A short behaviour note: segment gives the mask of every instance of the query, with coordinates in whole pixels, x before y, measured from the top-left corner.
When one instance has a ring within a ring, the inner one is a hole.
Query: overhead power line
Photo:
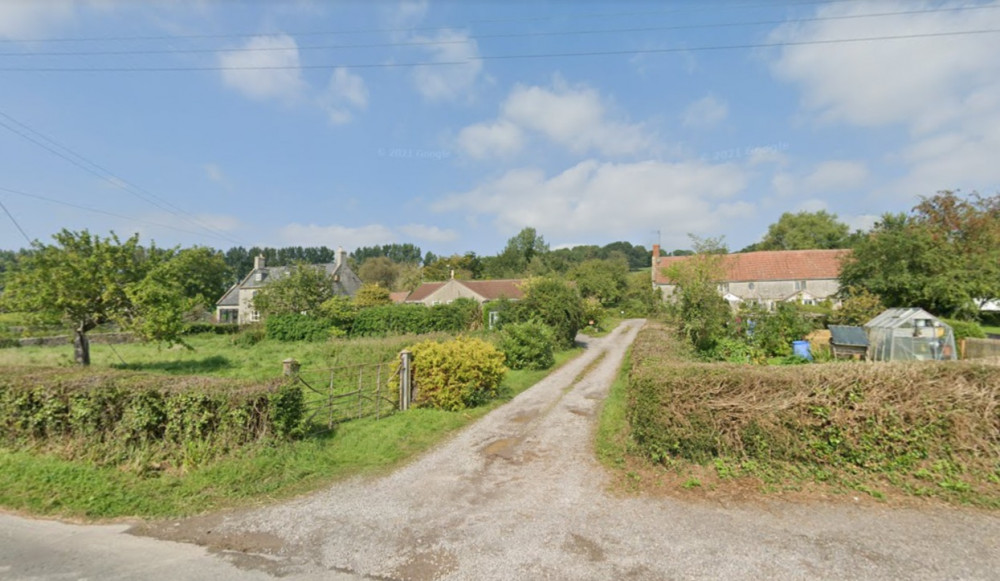
[[[18,222],[4,204],[0,201],[0,207],[12,222],[17,229],[25,239],[28,243],[30,247],[32,241]]]
[[[113,72],[117,73],[140,72],[174,72],[246,70],[332,69],[339,68],[354,69],[405,68],[423,66],[457,66],[483,61],[633,55],[775,48],[796,46],[825,45],[952,37],[991,34],[1000,32],[998,28],[983,29],[852,38],[826,39],[803,41],[787,41],[682,47],[635,49],[619,49],[474,56],[458,60],[436,61],[357,63],[309,64],[290,65],[210,66],[139,67],[0,67],[0,72]]]
[[[711,11],[718,12],[723,6],[707,5],[689,6],[665,10],[629,12],[583,13],[507,18],[509,19],[475,19],[456,25],[448,25],[409,27],[353,28],[318,31],[289,31],[283,33],[295,36],[319,36],[365,34],[449,31],[475,24],[487,24],[540,21],[592,19],[606,20],[611,18],[662,15]],[[114,42],[199,39],[250,38],[268,34],[259,32],[240,32],[236,33],[179,34],[120,36],[66,37],[0,38],[0,43],[46,43],[99,42],[110,41]],[[751,4],[728,4],[725,8],[742,10],[753,8],[786,8],[806,6],[844,4],[861,2],[865,0],[806,0],[797,2],[771,2]]]
[[[119,218],[157,227],[176,231],[197,236],[205,236],[204,232],[197,232],[169,225],[112,212],[95,208],[80,205],[53,198],[27,192],[19,190],[0,186],[0,191],[64,206],[88,212]]]
[[[242,243],[223,232],[202,223],[194,216],[166,200],[118,176],[106,168],[96,163],[0,110],[0,126],[43,149],[97,177],[117,188],[161,210],[174,215],[188,223],[202,229],[205,233],[238,244]]]
[[[778,19],[736,22],[693,24],[605,29],[477,34],[461,40],[428,40],[354,44],[336,44],[292,46],[190,48],[108,50],[80,51],[8,52],[0,53],[0,57],[42,57],[65,56],[81,57],[96,56],[126,56],[218,53],[247,53],[384,48],[458,45],[481,40],[511,38],[533,38],[670,31],[797,24],[934,13],[989,9],[1000,9],[1000,5],[982,5],[983,6],[937,8],[847,15],[825,16],[795,19]],[[276,36],[263,34],[258,36]]]

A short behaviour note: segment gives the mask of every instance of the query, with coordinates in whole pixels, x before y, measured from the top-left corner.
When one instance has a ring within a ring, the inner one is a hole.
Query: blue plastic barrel
[[[811,361],[813,357],[810,350],[810,345],[809,341],[803,340],[798,341],[792,341],[793,350],[793,354],[797,356],[802,357]]]

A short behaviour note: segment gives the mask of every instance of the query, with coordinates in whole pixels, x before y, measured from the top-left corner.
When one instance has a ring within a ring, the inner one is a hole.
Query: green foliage
[[[847,287],[840,290],[842,298],[840,307],[832,312],[828,323],[839,325],[862,326],[886,309],[878,295],[874,294],[863,288],[855,287]]]
[[[647,317],[655,315],[663,309],[663,302],[660,289],[652,286],[650,279],[650,273],[648,271],[632,273],[628,276],[625,294],[618,308],[624,311],[625,317]]]
[[[484,267],[482,260],[473,252],[468,252],[463,255],[455,254],[448,257],[434,257],[430,262],[426,261],[422,274],[424,280],[433,281],[446,281],[453,277],[460,280],[474,279],[482,277]]]
[[[852,255],[843,266],[840,278],[842,287],[856,286],[878,295],[887,307],[920,307],[933,313],[963,319],[978,316],[979,302],[1000,297],[1000,195],[984,198],[976,194],[963,198],[950,191],[943,191],[930,198],[926,198],[908,215],[885,214],[869,235],[857,244]]]
[[[524,286],[524,297],[514,305],[516,317],[518,321],[539,320],[553,329],[556,346],[560,348],[569,348],[575,344],[575,337],[580,328],[585,325],[583,302],[576,290],[564,281],[552,278],[538,278],[529,280]]]
[[[183,329],[182,316],[191,303],[182,296],[182,284],[166,277],[166,254],[154,248],[146,249],[140,246],[136,234],[123,242],[113,233],[106,239],[86,231],[74,232],[65,229],[53,236],[55,245],[35,244],[34,250],[19,259],[17,269],[5,278],[4,308],[28,312],[40,319],[57,317],[72,328],[76,336],[75,362],[89,365],[89,345],[85,333],[102,324],[112,322],[134,330],[146,339],[171,342],[177,342]]]
[[[977,338],[981,339],[986,338],[986,334],[984,330],[980,325],[973,321],[966,321],[950,319],[944,319],[944,322],[949,325],[952,329],[956,343],[966,338]]]
[[[740,338],[744,338],[749,345],[767,357],[792,355],[792,341],[801,340],[814,329],[812,322],[794,303],[780,302],[775,304],[774,310],[770,311],[759,305],[742,304],[740,312],[741,324],[737,333]]]
[[[362,282],[368,285],[377,285],[387,289],[395,288],[396,282],[400,275],[400,267],[387,257],[380,256],[365,259],[359,267],[357,273]]]
[[[763,239],[744,251],[757,250],[787,250],[848,248],[852,240],[848,226],[838,221],[837,215],[821,210],[816,212],[783,213],[777,223],[770,225]]]
[[[147,470],[154,465],[161,470],[165,464],[185,469],[214,457],[225,455],[240,447],[276,437],[284,438],[297,435],[303,412],[301,390],[290,383],[271,382],[263,384],[201,378],[178,379],[164,376],[108,371],[84,373],[62,369],[10,368],[0,380],[0,442],[9,449],[45,449],[66,459],[84,459],[101,464],[119,465],[127,469]],[[196,459],[189,452],[200,449]]]
[[[215,302],[223,295],[232,276],[223,254],[217,250],[205,247],[197,246],[189,248],[171,250],[150,274],[157,280],[177,285],[180,295],[189,300],[191,305],[210,310],[214,308]]]
[[[627,260],[622,259],[598,259],[585,261],[571,269],[567,275],[568,279],[576,282],[578,291],[583,298],[592,298],[597,299],[603,307],[617,306],[622,300],[627,287],[628,265]]]
[[[338,295],[329,299],[320,305],[319,311],[319,315],[328,320],[337,328],[348,332],[352,327],[358,310],[350,296]]]
[[[184,326],[183,335],[192,335],[204,333],[223,335],[235,334],[239,332],[239,325],[235,323],[188,323]]]
[[[415,405],[453,411],[479,406],[496,397],[502,380],[507,370],[504,364],[504,355],[489,343],[478,339],[460,337],[443,343],[428,341],[416,344],[410,348],[414,356],[413,371],[413,381],[416,392]]]
[[[725,248],[718,239],[702,241],[694,239],[698,254],[671,266],[666,272],[667,276],[677,288],[674,293],[672,307],[676,312],[680,321],[681,330],[684,334],[699,351],[708,352],[712,350],[718,340],[726,334],[726,325],[731,316],[731,307],[718,293],[718,283],[723,277],[723,264]]]
[[[284,314],[269,316],[265,322],[265,338],[286,342],[295,341],[323,341],[330,338],[332,325],[330,321],[312,316],[299,314]]]
[[[789,367],[760,367],[685,362],[669,356],[670,337],[666,329],[650,326],[640,332],[635,343],[627,391],[627,419],[633,441],[643,456],[656,463],[689,462],[699,464],[714,463],[728,475],[753,476],[770,480],[803,478],[835,482],[876,493],[889,485],[906,493],[926,489],[926,481],[939,483],[935,494],[947,499],[996,505],[1000,494],[1000,481],[994,481],[1000,436],[994,410],[1000,394],[1000,378],[989,366],[966,363],[889,364],[876,366],[842,363]]]
[[[594,328],[600,328],[602,322],[607,316],[605,310],[597,299],[593,298],[588,298],[583,301],[583,319],[586,326]]]
[[[498,343],[498,348],[504,353],[506,366],[511,369],[546,369],[554,365],[554,339],[552,329],[539,321],[529,321],[522,323],[513,323],[503,326]]]
[[[272,279],[256,293],[252,300],[252,307],[265,318],[273,315],[315,313],[324,302],[335,296],[335,284],[332,276],[321,266],[299,263],[292,267],[286,275]]]
[[[392,304],[390,289],[376,284],[365,284],[356,291],[353,301],[355,306],[360,309]]]
[[[469,299],[458,299],[449,304],[428,307],[420,304],[393,304],[371,307],[359,310],[356,315],[349,334],[356,337],[373,336],[381,336],[391,334],[419,334],[435,332],[462,332],[479,328],[481,318],[478,303]]]
[[[385,258],[396,264],[404,264],[409,263],[418,264],[422,261],[421,249],[413,244],[407,243],[391,243],[393,244],[379,245],[368,247],[360,247],[349,255],[354,264],[362,265],[370,259],[379,258]]]
[[[258,323],[242,327],[238,334],[234,335],[231,342],[235,346],[244,348],[248,348],[258,344],[266,338],[267,334],[264,325]]]

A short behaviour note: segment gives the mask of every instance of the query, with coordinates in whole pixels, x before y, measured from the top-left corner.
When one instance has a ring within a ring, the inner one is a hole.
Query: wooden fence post
[[[399,388],[400,391],[399,404],[399,410],[407,410],[412,399],[411,371],[412,353],[408,350],[404,350],[400,353]]]

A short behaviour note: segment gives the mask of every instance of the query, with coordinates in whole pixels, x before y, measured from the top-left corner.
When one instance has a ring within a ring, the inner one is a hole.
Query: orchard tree
[[[852,240],[847,225],[838,221],[837,215],[821,210],[816,212],[799,212],[795,214],[789,212],[783,213],[777,222],[769,226],[768,231],[761,241],[744,250],[790,250],[847,248]]]
[[[162,277],[163,252],[140,247],[137,234],[122,242],[113,232],[106,239],[85,230],[76,233],[65,229],[53,236],[55,244],[34,243],[32,252],[22,257],[16,268],[7,279],[3,301],[8,309],[28,312],[37,317],[59,317],[72,327],[74,336],[74,359],[80,365],[90,365],[90,353],[87,333],[99,325],[113,322],[138,333],[143,339],[179,342],[182,316],[189,304],[184,298],[179,281]]]

